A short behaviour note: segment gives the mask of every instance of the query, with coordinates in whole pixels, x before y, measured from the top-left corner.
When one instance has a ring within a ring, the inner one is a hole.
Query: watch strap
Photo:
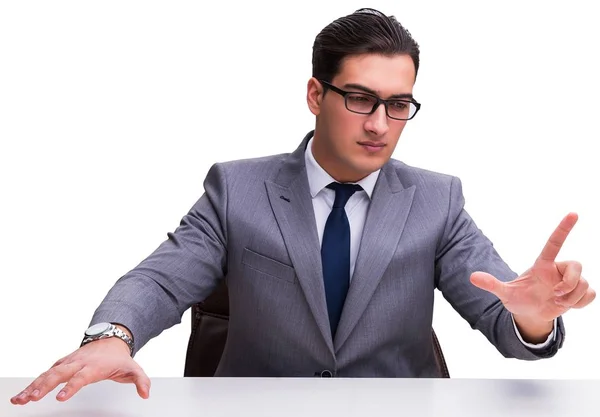
[[[103,333],[97,335],[91,336],[85,336],[80,346],[80,347],[97,340],[104,339],[112,337],[118,337],[126,343],[130,350],[130,355],[133,356],[134,346],[133,340],[125,332],[120,329],[114,324],[111,323],[111,327]]]

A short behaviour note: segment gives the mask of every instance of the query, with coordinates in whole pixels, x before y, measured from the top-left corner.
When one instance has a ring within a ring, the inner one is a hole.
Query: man
[[[312,376],[325,373],[337,377],[438,377],[431,341],[434,290],[438,288],[452,305],[474,328],[479,329],[504,356],[530,360],[554,356],[564,341],[563,314],[571,308],[582,308],[594,300],[595,293],[581,276],[581,264],[554,260],[578,216],[567,214],[530,268],[518,277],[502,260],[466,212],[459,179],[415,168],[390,158],[405,126],[421,108],[412,93],[419,65],[419,47],[407,31],[393,18],[365,8],[329,24],[314,40],[313,73],[307,84],[307,104],[317,123],[293,153],[213,165],[204,184],[205,193],[157,250],[118,281],[95,312],[81,347],[55,364],[10,401],[17,405],[39,400],[58,385],[67,382],[56,398],[64,402],[87,384],[105,379],[135,383],[140,397],[148,398],[151,381],[131,357],[149,340],[180,321],[183,313],[192,305],[207,298],[222,279],[227,281],[230,304],[229,334],[216,376]]]

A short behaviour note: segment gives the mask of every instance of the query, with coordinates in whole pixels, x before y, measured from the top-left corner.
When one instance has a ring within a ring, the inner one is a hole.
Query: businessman
[[[313,48],[313,71],[307,85],[307,105],[315,117],[315,125],[292,153],[214,164],[206,176],[203,195],[156,251],[116,282],[92,317],[90,328],[84,332],[82,346],[62,359],[10,400],[17,405],[39,400],[61,383],[66,383],[56,397],[65,402],[86,384],[106,379],[135,384],[140,397],[149,397],[150,380],[133,358],[136,352],[162,331],[180,322],[184,311],[208,297],[223,279],[227,282],[230,304],[229,334],[216,376],[311,377],[324,371],[338,377],[439,377],[431,341],[434,289],[438,289],[460,315],[484,335],[506,357],[533,360],[554,356],[563,343],[565,330],[561,316],[571,308],[581,308],[592,302],[596,294],[582,277],[580,263],[555,261],[560,249],[577,220],[576,214],[566,214],[528,270],[519,275],[509,268],[466,212],[459,178],[412,167],[390,158],[407,122],[416,116],[421,106],[412,94],[419,67],[419,46],[397,20],[372,9],[362,9],[329,24],[316,37]]]

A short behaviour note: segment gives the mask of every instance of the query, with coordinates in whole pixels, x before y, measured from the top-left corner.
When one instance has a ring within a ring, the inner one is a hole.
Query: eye
[[[373,100],[371,97],[360,95],[353,94],[348,97],[350,100],[358,103],[365,102],[372,102]]]
[[[409,103],[401,101],[396,101],[394,102],[390,102],[390,106],[394,108],[396,110],[406,110],[409,105]]]

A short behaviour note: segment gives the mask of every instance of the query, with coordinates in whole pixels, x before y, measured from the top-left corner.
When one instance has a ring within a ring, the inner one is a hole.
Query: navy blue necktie
[[[334,337],[336,332],[349,286],[350,274],[350,228],[347,216],[344,208],[349,198],[357,191],[362,190],[361,186],[354,184],[344,184],[333,182],[326,187],[335,190],[335,200],[331,211],[326,222],[322,241],[321,252],[325,292],[332,337]]]

